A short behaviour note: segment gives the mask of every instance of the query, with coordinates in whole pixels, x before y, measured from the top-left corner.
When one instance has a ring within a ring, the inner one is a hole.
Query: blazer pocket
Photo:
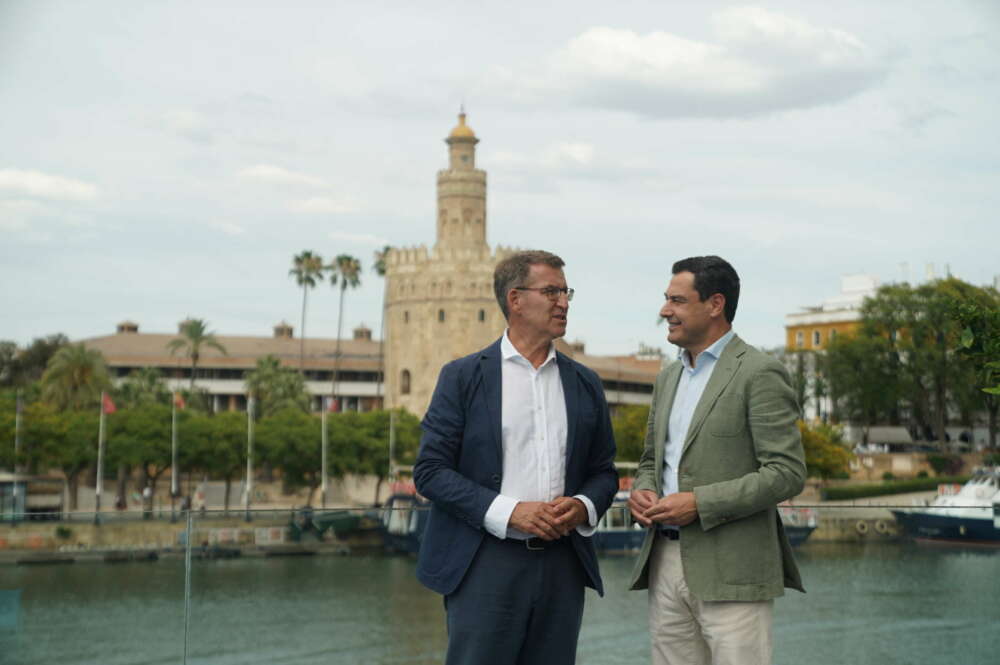
[[[742,435],[747,429],[746,422],[747,418],[745,404],[742,398],[737,396],[723,396],[716,403],[708,419],[708,430],[713,436],[730,437]]]

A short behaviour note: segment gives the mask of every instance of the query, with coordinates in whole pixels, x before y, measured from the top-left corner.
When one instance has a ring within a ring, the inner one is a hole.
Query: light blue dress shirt
[[[662,489],[664,496],[678,492],[678,470],[685,440],[696,408],[714,370],[717,360],[735,333],[731,329],[697,356],[695,366],[691,365],[688,354],[682,348],[678,356],[683,366],[669,418],[667,439],[664,445],[664,461]]]

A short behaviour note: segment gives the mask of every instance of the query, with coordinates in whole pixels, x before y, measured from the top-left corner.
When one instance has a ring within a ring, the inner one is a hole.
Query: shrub
[[[926,459],[928,463],[934,470],[936,475],[956,475],[961,471],[964,464],[960,456],[954,454],[934,453],[926,454]]]
[[[872,483],[825,488],[820,492],[823,500],[846,500],[869,497],[912,492],[934,490],[941,484],[964,484],[970,476],[953,476],[951,477],[919,478],[906,480],[885,481],[881,483]]]
[[[890,471],[885,471],[882,476],[882,480],[886,482],[891,481],[895,479],[895,475]]]

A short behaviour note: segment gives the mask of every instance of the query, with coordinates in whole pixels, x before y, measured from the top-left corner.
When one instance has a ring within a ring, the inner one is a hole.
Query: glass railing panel
[[[414,549],[427,512],[422,508],[402,505],[385,520],[385,513],[368,510],[313,511],[255,510],[249,516],[242,510],[173,515],[109,514],[95,527],[92,515],[61,521],[0,526],[0,661],[15,663],[105,664],[384,663],[442,663],[446,642],[443,600],[416,582]],[[1000,578],[1000,546],[907,537],[892,513],[891,496],[881,505],[798,505],[784,513],[787,532],[803,525],[816,527],[793,550],[808,593],[789,591],[775,602],[775,663],[824,665],[846,663],[992,662],[1000,651],[1000,631],[994,630],[1000,607],[995,581]],[[632,528],[625,510],[615,506],[604,522],[601,567],[607,593],[603,599],[588,590],[577,663],[649,662],[646,593],[627,590],[642,530]]]
[[[97,525],[93,514],[78,513],[58,519],[18,519],[0,524],[0,662],[22,665],[123,665],[180,662],[182,654],[184,561],[170,552],[175,536],[167,521],[143,520],[141,513],[105,514]]]

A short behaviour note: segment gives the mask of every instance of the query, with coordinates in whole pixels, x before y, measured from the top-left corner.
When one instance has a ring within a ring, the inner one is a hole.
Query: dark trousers
[[[575,664],[577,642],[583,614],[585,574],[568,538],[564,538],[540,551],[529,550],[522,541],[486,536],[459,588],[446,597],[448,640],[447,665],[569,665]]]

